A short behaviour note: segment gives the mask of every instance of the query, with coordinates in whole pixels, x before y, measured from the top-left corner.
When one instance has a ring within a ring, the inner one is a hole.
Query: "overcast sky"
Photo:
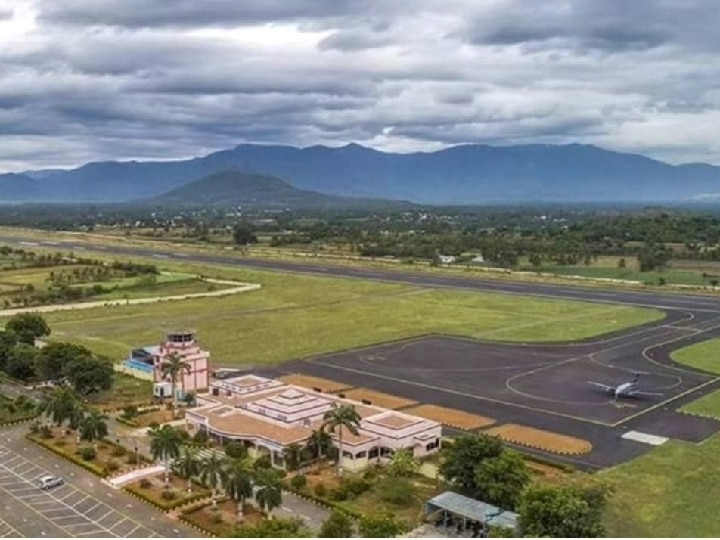
[[[0,171],[71,165],[99,159],[165,159],[200,155],[245,142],[335,146],[353,142],[391,151],[431,150],[458,143],[516,144],[582,142],[641,153],[672,162],[699,161],[720,162],[720,7],[715,0],[337,0],[0,0]]]

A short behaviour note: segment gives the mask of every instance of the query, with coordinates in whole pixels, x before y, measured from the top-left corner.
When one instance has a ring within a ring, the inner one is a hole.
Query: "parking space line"
[[[135,527],[126,534],[123,536],[126,538],[133,534],[140,527],[139,525]]]

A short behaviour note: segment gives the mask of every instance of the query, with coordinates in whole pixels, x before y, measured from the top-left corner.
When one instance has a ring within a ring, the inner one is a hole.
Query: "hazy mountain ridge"
[[[588,145],[528,145],[497,147],[482,145],[461,145],[438,151],[403,154],[383,152],[353,144],[335,148],[316,146],[304,148],[246,144],[193,159],[165,162],[93,162],[71,170],[30,171],[31,177],[18,175],[36,184],[36,189],[27,184],[17,185],[18,179],[3,180],[9,175],[0,176],[0,200],[116,202],[150,198],[209,175],[234,168],[282,178],[298,189],[339,196],[410,200],[424,203],[457,204],[545,202],[626,202],[691,200],[706,194],[720,192],[720,167],[704,164],[671,165],[636,154],[615,152]]]

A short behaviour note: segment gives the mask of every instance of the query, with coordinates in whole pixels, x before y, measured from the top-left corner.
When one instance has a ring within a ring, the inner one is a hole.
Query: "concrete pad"
[[[648,434],[632,430],[634,431],[629,431],[622,436],[622,438],[639,442],[654,446],[658,446],[666,443],[669,439],[665,437]]]
[[[113,487],[118,488],[138,480],[164,472],[164,467],[160,465],[149,467],[136,470],[108,480],[108,484]]]

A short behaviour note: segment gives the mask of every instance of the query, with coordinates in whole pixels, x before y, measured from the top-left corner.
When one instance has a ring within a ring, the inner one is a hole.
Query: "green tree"
[[[257,237],[249,227],[245,224],[239,224],[234,227],[233,234],[233,239],[237,245],[247,245],[257,243]]]
[[[370,515],[365,515],[359,521],[359,532],[362,537],[369,538],[388,538],[395,537],[405,532],[407,528],[401,523],[397,521],[390,515],[380,515],[376,516]]]
[[[211,489],[212,495],[212,500],[213,508],[217,507],[217,492],[224,482],[225,473],[224,462],[218,453],[212,451],[212,454],[203,460],[200,467],[200,479],[205,485]]]
[[[322,427],[319,429],[313,430],[306,443],[306,451],[311,455],[315,457],[317,466],[319,468],[324,456],[329,455],[333,448],[332,439],[329,433],[327,433]]]
[[[42,399],[38,406],[38,412],[48,418],[58,426],[62,425],[65,421],[69,421],[82,408],[78,397],[74,390],[68,387],[55,387],[51,392],[42,396]]]
[[[406,449],[401,449],[395,452],[387,468],[387,471],[390,476],[397,477],[410,477],[418,471],[419,467],[419,462],[414,457],[411,450]]]
[[[114,371],[112,363],[109,359],[92,356],[83,356],[79,357],[75,357],[63,366],[62,374],[78,393],[86,396],[104,390],[108,390],[112,387],[114,379]]]
[[[247,458],[248,453],[246,448],[243,444],[236,441],[230,441],[223,446],[223,450],[228,457],[235,459],[243,459]]]
[[[519,506],[519,536],[578,538],[603,537],[605,533],[602,518],[606,495],[604,490],[595,488],[584,488],[572,485],[552,486],[537,484],[528,488],[524,493]]]
[[[448,481],[468,492],[475,493],[477,489],[475,478],[475,468],[486,459],[497,457],[503,452],[502,442],[496,437],[480,434],[478,435],[464,435],[456,438],[452,445],[442,448],[443,460],[439,469],[440,474]]]
[[[485,459],[480,462],[475,469],[476,495],[482,500],[493,504],[501,508],[509,510],[515,510],[520,500],[522,492],[530,482],[531,476],[524,459],[519,453],[511,450],[505,449],[499,456]]]
[[[300,445],[296,443],[292,443],[284,448],[283,453],[283,457],[286,469],[291,472],[299,470],[305,458],[305,449]]]
[[[108,435],[108,426],[107,424],[108,416],[94,409],[89,411],[82,421],[79,427],[80,439],[90,442],[102,439]]]
[[[32,379],[36,376],[35,366],[39,350],[23,342],[19,343],[10,350],[5,366],[5,372],[11,377],[25,381]]]
[[[187,362],[182,359],[183,358],[174,352],[167,356],[161,365],[161,373],[164,378],[169,378],[172,386],[173,402],[173,417],[176,417],[177,413],[177,396],[176,387],[179,378],[186,374],[192,373],[192,366]]]
[[[180,434],[174,427],[166,424],[149,430],[148,435],[150,439],[150,450],[153,457],[156,461],[163,460],[165,468],[165,486],[169,488],[169,481],[170,467],[173,460],[178,458],[182,441]]]
[[[5,329],[14,333],[17,337],[18,341],[29,345],[34,346],[37,339],[51,335],[51,330],[47,323],[42,316],[36,313],[23,313],[15,315],[9,319],[5,326]]]
[[[226,459],[224,462],[224,467],[223,488],[225,492],[237,505],[237,518],[238,524],[244,520],[243,508],[246,498],[253,496],[253,469],[249,459],[243,460]]]
[[[41,379],[55,381],[61,379],[63,372],[63,367],[67,364],[78,358],[87,358],[92,357],[92,352],[83,346],[61,342],[50,342],[41,350],[36,360],[35,366],[38,375]]]
[[[174,463],[174,467],[177,474],[187,479],[188,483],[187,488],[188,493],[192,493],[192,478],[199,475],[201,471],[201,462],[198,457],[198,451],[189,447],[184,447],[181,452],[179,458]]]
[[[5,371],[8,359],[13,349],[17,343],[17,336],[13,332],[5,330],[0,330],[0,371]]]
[[[336,405],[330,410],[326,412],[323,418],[323,426],[327,428],[332,434],[337,432],[338,442],[338,447],[337,470],[338,474],[342,474],[343,446],[342,447],[343,436],[343,432],[346,428],[352,435],[358,435],[358,428],[361,420],[360,416],[354,407],[350,405]]]
[[[255,495],[255,499],[261,510],[265,510],[271,517],[273,510],[282,504],[282,486],[280,472],[274,469],[264,469],[255,473],[255,484],[256,490]]]
[[[352,522],[346,514],[336,509],[333,509],[328,518],[323,523],[319,532],[318,537],[323,538],[351,538],[353,534],[353,529]]]

